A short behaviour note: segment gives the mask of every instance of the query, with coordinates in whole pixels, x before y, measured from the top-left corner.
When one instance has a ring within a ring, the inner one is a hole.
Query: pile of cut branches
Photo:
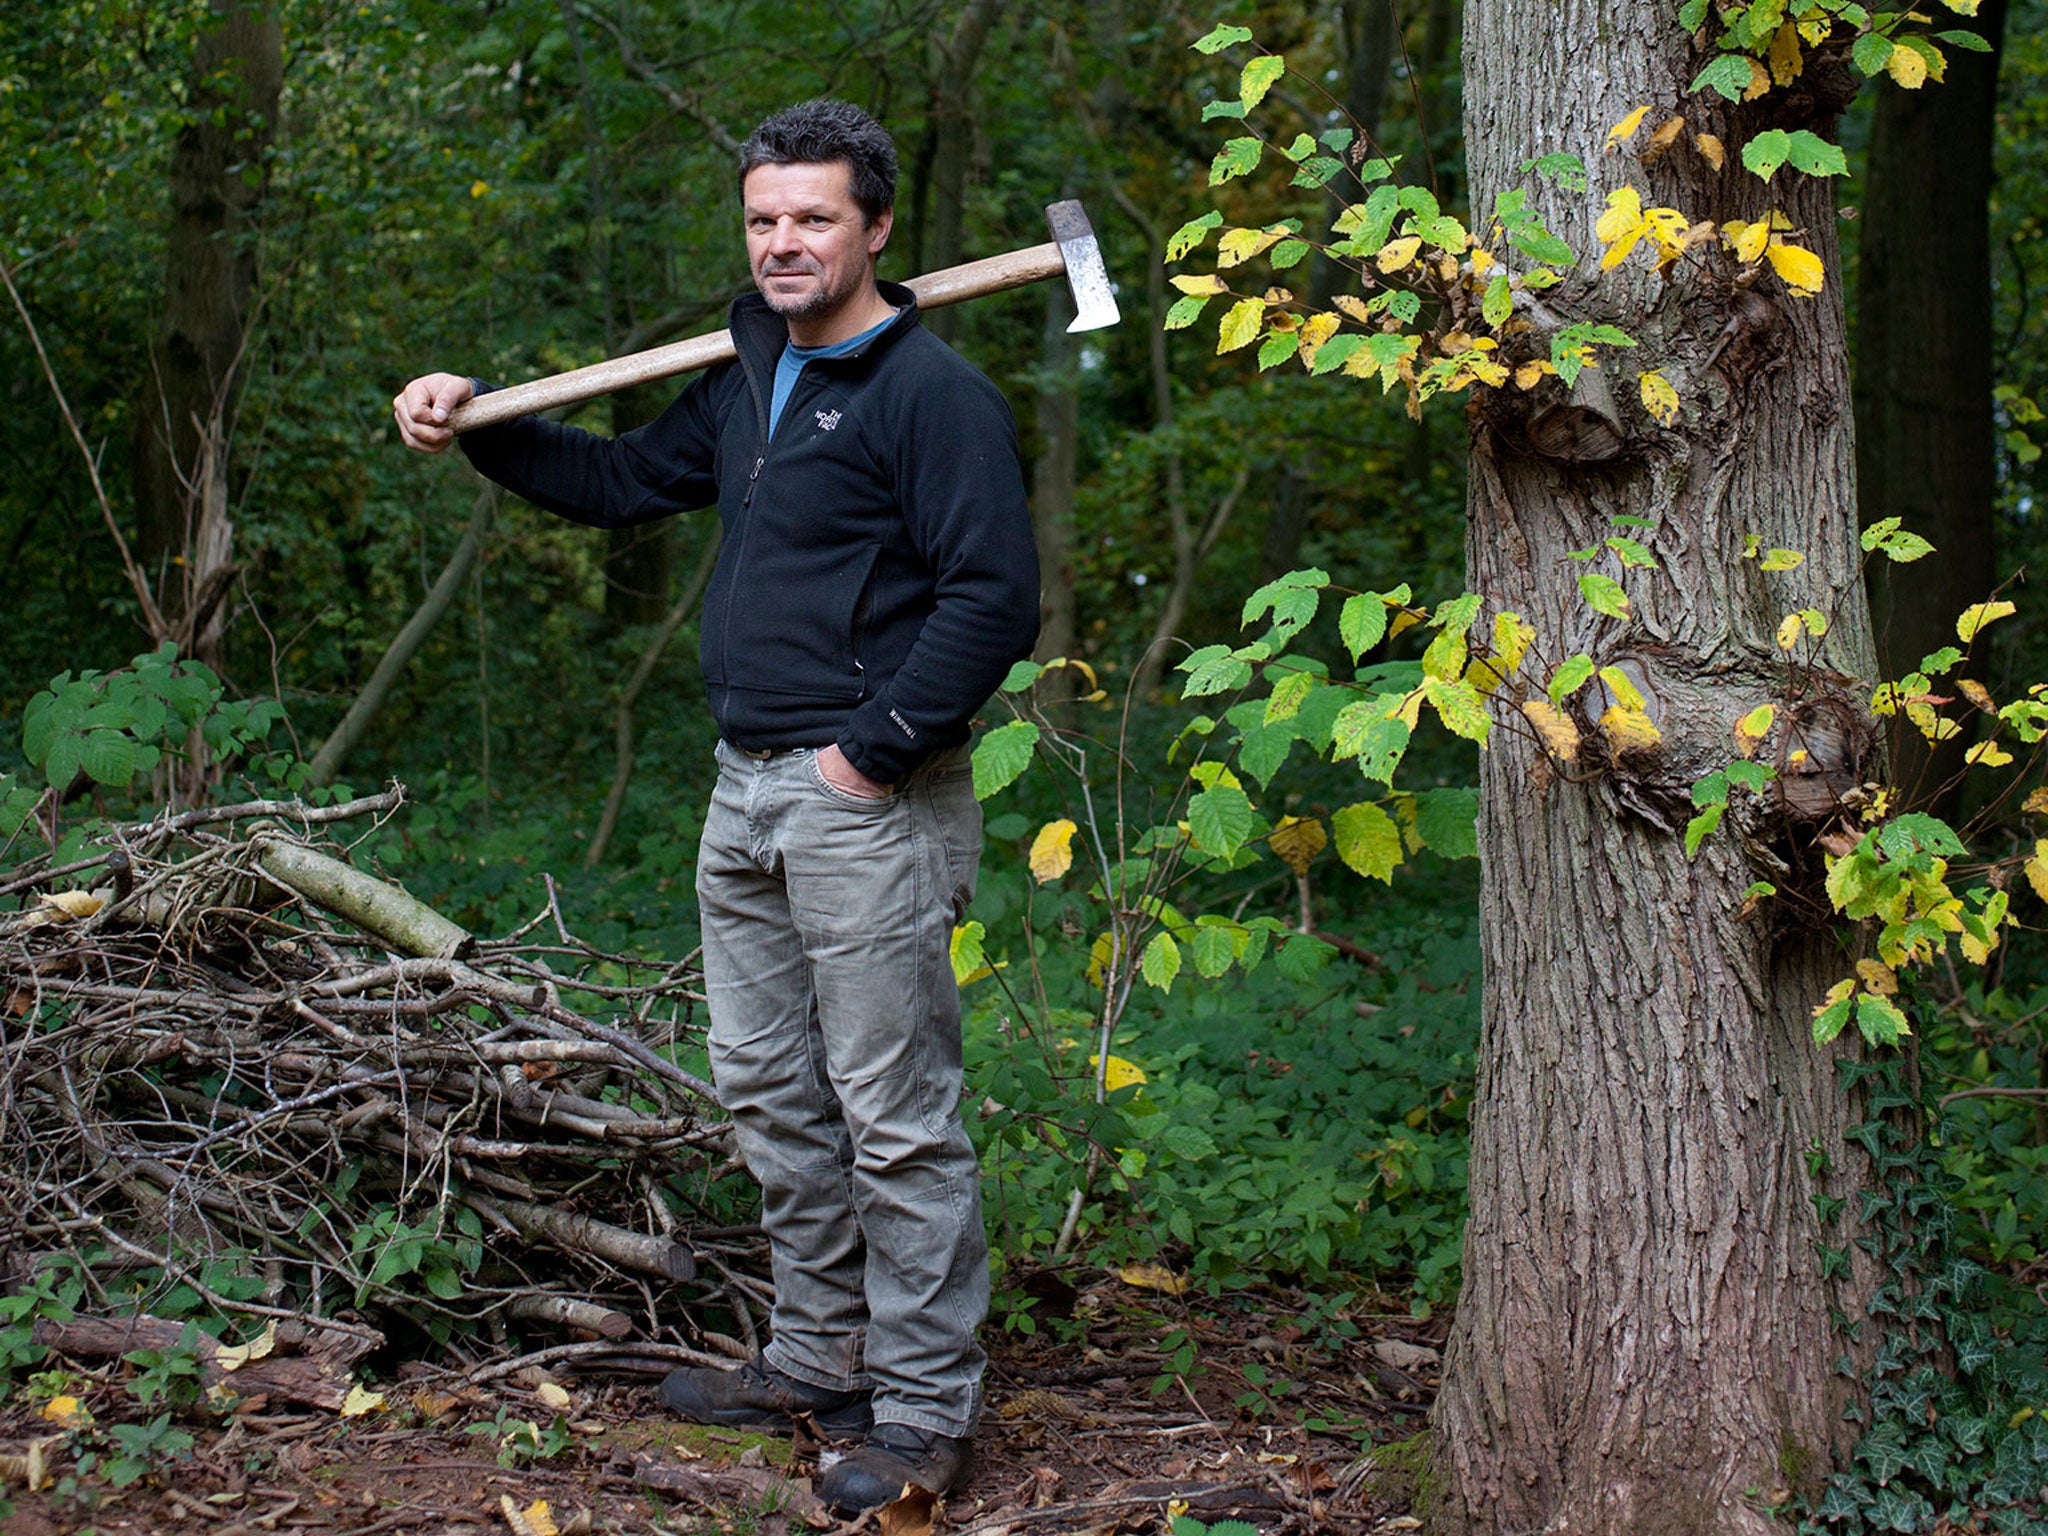
[[[651,1365],[745,1346],[690,1322],[685,1297],[708,1299],[746,1335],[765,1292],[758,1236],[750,1226],[718,1225],[709,1205],[732,1167],[729,1131],[704,1081],[680,1064],[697,1054],[701,996],[693,957],[666,967],[596,951],[573,938],[553,891],[533,921],[498,942],[480,942],[402,890],[353,866],[331,834],[392,815],[403,799],[398,791],[323,809],[283,801],[211,808],[101,831],[83,859],[55,868],[44,855],[0,878],[0,951],[0,1290],[57,1266],[80,1277],[93,1314],[240,1314],[313,1336],[440,1346],[467,1367],[552,1340],[549,1359]]]

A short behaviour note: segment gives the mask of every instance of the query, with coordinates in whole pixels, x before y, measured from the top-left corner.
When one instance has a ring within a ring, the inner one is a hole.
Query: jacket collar
[[[736,298],[728,311],[729,326],[742,364],[759,379],[769,377],[788,339],[787,323],[770,308],[764,296],[752,291]],[[882,297],[899,311],[891,322],[861,347],[833,361],[850,362],[887,346],[910,328],[921,323],[915,295],[903,284],[881,281],[876,286]]]

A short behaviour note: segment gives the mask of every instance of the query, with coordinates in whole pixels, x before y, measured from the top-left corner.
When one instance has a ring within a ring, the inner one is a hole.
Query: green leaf
[[[1808,130],[1800,129],[1789,135],[1789,159],[1794,168],[1809,175],[1822,176],[1848,175],[1848,166],[1845,153],[1841,147]]]
[[[1300,343],[1299,333],[1292,331],[1270,333],[1261,344],[1257,356],[1259,370],[1265,371],[1289,360],[1298,352]]]
[[[1191,45],[1198,52],[1212,55],[1232,45],[1251,41],[1254,35],[1250,29],[1236,25],[1220,24]]]
[[[1169,933],[1163,931],[1154,935],[1141,955],[1140,974],[1146,983],[1163,991],[1168,991],[1181,970],[1182,962],[1179,947]]]
[[[1772,128],[1759,133],[1744,145],[1741,155],[1744,166],[1767,182],[1791,155],[1791,137],[1784,129]],[[1745,69],[1745,87],[1749,77]]]
[[[1189,829],[1196,846],[1208,852],[1228,859],[1258,830],[1258,819],[1246,793],[1236,786],[1218,783],[1192,797],[1188,806]]]
[[[1343,170],[1343,161],[1327,156],[1314,156],[1305,161],[1289,185],[1308,187],[1324,187]]]
[[[96,783],[114,787],[125,787],[133,778],[137,760],[137,745],[131,736],[112,730],[94,730],[83,738],[79,753],[81,765]]]
[[[1241,100],[1233,98],[1210,101],[1204,105],[1200,119],[1205,122],[1220,119],[1244,120],[1247,116],[1247,109]]]
[[[1887,998],[1871,993],[1865,993],[1856,999],[1856,1020],[1859,1030],[1870,1044],[1881,1047],[1895,1045],[1903,1037],[1912,1033],[1911,1027],[1903,1013]]]
[[[1313,248],[1308,241],[1297,239],[1279,241],[1267,255],[1268,264],[1276,271],[1284,271],[1298,264]]]
[[[1553,703],[1561,707],[1565,699],[1578,690],[1595,675],[1596,666],[1590,657],[1582,653],[1568,659],[1557,668],[1547,687],[1547,693]]]
[[[1818,1045],[1828,1044],[1840,1034],[1848,1021],[1851,1008],[1851,999],[1846,996],[1815,1014],[1812,1027],[1813,1040]]]
[[[1989,41],[1981,35],[1963,30],[1946,30],[1933,34],[1937,39],[1968,51],[1984,53],[1993,51]]]
[[[1877,32],[1867,32],[1856,39],[1851,52],[1852,62],[1865,76],[1874,76],[1885,69],[1894,46],[1890,39]]]
[[[1170,307],[1163,321],[1162,329],[1169,331],[1185,328],[1193,324],[1200,316],[1206,306],[1210,295],[1188,295],[1180,298]]]
[[[1218,228],[1224,220],[1220,211],[1213,210],[1180,226],[1169,238],[1166,255],[1168,262],[1177,262],[1205,242],[1209,231]]]
[[[1565,267],[1573,265],[1576,259],[1575,253],[1570,245],[1562,239],[1537,226],[1528,225],[1514,231],[1510,237],[1511,243],[1526,254],[1539,261]]]
[[[80,736],[66,731],[52,741],[43,764],[46,782],[60,792],[68,789],[78,772],[80,764]]]
[[[1246,174],[1258,166],[1263,152],[1263,143],[1259,138],[1247,137],[1228,140],[1213,160],[1208,179],[1210,185],[1217,185]]]
[[[1630,617],[1628,602],[1624,591],[1619,582],[1602,574],[1589,572],[1578,577],[1578,585],[1587,603],[1596,611],[1609,616],[1626,620]]]
[[[1373,593],[1361,593],[1348,598],[1340,611],[1339,624],[1340,639],[1355,662],[1384,638],[1387,627],[1387,608],[1379,596]]]
[[[1466,787],[1424,789],[1415,796],[1415,829],[1426,847],[1443,857],[1458,859],[1477,857],[1477,789]]]
[[[1532,172],[1568,191],[1583,193],[1587,189],[1588,177],[1583,161],[1573,154],[1562,152],[1554,152],[1523,162],[1518,168],[1518,174],[1526,175]]]
[[[1391,883],[1392,873],[1403,860],[1404,850],[1400,831],[1391,817],[1376,803],[1363,802],[1339,809],[1330,819],[1338,854],[1348,866],[1363,876]]]
[[[1287,68],[1284,57],[1277,54],[1266,54],[1250,59],[1242,69],[1240,83],[1240,98],[1247,110],[1257,107],[1275,83],[1285,75]]]
[[[1485,699],[1471,683],[1425,676],[1423,683],[1426,698],[1435,709],[1442,724],[1454,734],[1484,745],[1490,732],[1491,720],[1487,713]]]
[[[1690,819],[1685,830],[1684,839],[1685,852],[1689,859],[1695,856],[1703,840],[1717,828],[1725,811],[1725,805],[1710,806]]]
[[[1044,670],[1040,663],[1027,659],[1013,664],[1000,686],[1000,691],[1007,693],[1019,693],[1031,688]]]
[[[1494,276],[1487,286],[1482,303],[1482,315],[1488,326],[1499,327],[1512,313],[1512,292],[1509,278],[1504,272]]]
[[[1624,536],[1616,535],[1605,540],[1605,546],[1616,553],[1626,567],[1656,569],[1657,562],[1644,545],[1633,539]]]
[[[1219,925],[1202,924],[1195,927],[1190,937],[1189,947],[1197,972],[1207,978],[1213,979],[1224,974],[1230,967],[1236,956],[1239,930]]]
[[[1709,7],[1709,0],[1684,0],[1679,13],[1680,25],[1688,32],[1697,31],[1705,22]]]
[[[1724,52],[1699,73],[1688,88],[1689,92],[1698,92],[1704,89],[1713,89],[1730,102],[1740,102],[1753,80],[1748,56]]]
[[[1242,687],[1252,679],[1251,666],[1225,645],[1212,645],[1198,650],[1178,664],[1178,670],[1189,672],[1189,679],[1182,689],[1182,699],[1204,696]]]
[[[1018,779],[1030,765],[1040,733],[1037,725],[1027,721],[1012,721],[987,732],[975,746],[972,755],[973,789],[978,800],[987,800]]]
[[[1411,738],[1411,730],[1404,720],[1389,711],[1399,699],[1381,696],[1345,706],[1333,723],[1332,744],[1339,756],[1355,757],[1363,777],[1390,785]]]

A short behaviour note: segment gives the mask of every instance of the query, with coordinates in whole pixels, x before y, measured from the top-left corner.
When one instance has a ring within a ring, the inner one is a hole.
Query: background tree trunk
[[[1845,1446],[1843,1342],[1828,1314],[1860,1291],[1821,1279],[1814,1194],[1845,1192],[1847,1103],[1831,1056],[1810,1042],[1810,1010],[1849,964],[1828,934],[1737,912],[1752,881],[1817,888],[1813,826],[1862,775],[1870,733],[1857,685],[1873,664],[1854,513],[1853,451],[1832,201],[1825,181],[1781,175],[1771,187],[1739,169],[1742,141],[1768,122],[1831,130],[1825,78],[1743,109],[1685,94],[1698,62],[1669,11],[1602,0],[1472,0],[1465,18],[1467,141],[1475,207],[1489,208],[1530,154],[1569,149],[1592,167],[1588,193],[1532,192],[1550,227],[1587,254],[1606,191],[1626,182],[1698,219],[1755,219],[1781,206],[1831,271],[1822,297],[1799,300],[1769,277],[1733,295],[1725,262],[1681,264],[1667,283],[1635,260],[1594,281],[1552,291],[1563,317],[1621,323],[1642,345],[1606,360],[1621,437],[1605,462],[1563,464],[1536,457],[1522,413],[1562,407],[1504,394],[1473,422],[1468,585],[1535,624],[1542,672],[1577,651],[1633,673],[1663,734],[1659,747],[1611,761],[1597,732],[1568,779],[1524,734],[1497,728],[1482,759],[1480,837],[1485,988],[1462,1294],[1435,1416],[1441,1516],[1452,1527],[1514,1533],[1769,1532],[1757,1493],[1815,1486]],[[1688,861],[1682,843],[1692,782],[1732,757],[1732,722],[1768,699],[1780,721],[1758,756],[1779,766],[1806,747],[1805,815],[1737,814]],[[1724,137],[1729,174],[1688,153],[1645,166],[1600,150],[1607,128],[1642,103],[1683,103],[1695,127]],[[1625,571],[1607,555],[1592,568],[1626,581],[1634,621],[1603,619],[1579,600],[1572,551],[1601,543],[1622,513],[1644,518],[1661,571]],[[1659,430],[1635,403],[1635,372],[1660,365],[1687,402],[1675,427]],[[1772,635],[1781,614],[1806,606],[1833,615],[1823,651],[1779,652]],[[1767,574],[1742,556],[1747,534],[1806,553],[1796,571]],[[1815,1146],[1834,1161],[1817,1182],[1804,1161]]]
[[[137,408],[132,477],[138,517],[137,557],[158,590],[158,603],[187,651],[218,658],[219,611],[231,573],[232,541],[228,518],[230,454],[241,358],[258,271],[252,216],[263,194],[282,81],[281,27],[272,8],[234,0],[212,0],[212,23],[196,44],[185,126],[173,147],[169,171],[172,211],[166,258],[164,306]]]
[[[958,264],[962,258],[965,198],[973,156],[975,125],[969,100],[982,51],[1003,8],[993,0],[970,0],[960,8],[949,37],[934,40],[935,70],[928,128],[931,174],[923,189],[929,193],[928,210],[921,205],[911,251],[914,272],[937,270]],[[956,309],[933,310],[924,320],[926,327],[944,340],[954,341],[960,321]]]
[[[1034,466],[1031,502],[1041,578],[1041,631],[1036,654],[1041,659],[1075,655],[1077,616],[1072,555],[1078,445],[1077,343],[1066,331],[1075,314],[1065,283],[1043,284],[1045,308],[1036,421],[1039,449]]]
[[[1897,570],[1882,560],[1871,568],[1871,599],[1881,664],[1890,678],[1916,670],[1921,657],[1955,641],[1955,620],[1964,607],[1987,599],[1996,580],[1996,497],[1989,219],[1999,56],[1952,49],[1940,88],[1881,92],[1875,110],[1859,237],[1855,385],[1860,512],[1865,525],[1893,516],[1935,544],[1937,556]],[[1895,742],[1897,782],[1909,791],[1932,792],[1961,771],[1969,736],[1958,736],[1936,750],[1910,730]],[[1970,26],[1997,47],[2002,40],[2007,0],[1987,0]]]

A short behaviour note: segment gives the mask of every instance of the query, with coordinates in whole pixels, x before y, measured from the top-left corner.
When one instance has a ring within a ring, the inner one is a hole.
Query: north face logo
[[[841,419],[841,412],[837,410],[816,412],[815,416],[820,429],[826,431],[831,431],[835,429]]]

